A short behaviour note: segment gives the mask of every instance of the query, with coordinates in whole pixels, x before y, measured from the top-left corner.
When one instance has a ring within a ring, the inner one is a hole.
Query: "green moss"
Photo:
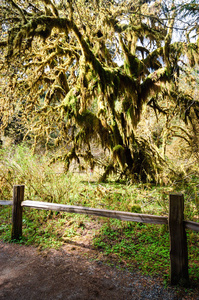
[[[75,88],[72,89],[68,92],[66,96],[62,102],[62,107],[64,107],[65,112],[69,113],[69,114],[71,113],[76,115],[79,109],[79,100],[78,100],[76,95],[77,95],[79,91]]]
[[[118,162],[121,167],[122,171],[123,170],[126,162],[125,151],[124,147],[123,147],[120,145],[116,145],[113,149],[113,159]]]
[[[116,145],[113,149],[113,152],[117,153],[118,152],[124,152],[124,148],[120,145]]]
[[[142,213],[142,210],[140,205],[136,204],[130,206],[130,211],[133,213]]]

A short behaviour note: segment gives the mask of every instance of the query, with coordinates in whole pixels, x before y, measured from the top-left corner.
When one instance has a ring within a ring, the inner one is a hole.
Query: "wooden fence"
[[[170,276],[172,285],[179,284],[187,285],[189,283],[188,264],[188,254],[187,245],[186,228],[192,230],[199,231],[199,223],[190,221],[184,221],[184,196],[181,194],[171,194],[169,197],[169,216],[165,217],[153,215],[132,213],[128,212],[107,210],[103,209],[98,209],[86,207],[66,205],[28,200],[24,201],[24,185],[16,185],[13,189],[13,201],[0,201],[0,205],[12,205],[12,224],[11,239],[16,240],[20,239],[22,235],[22,219],[23,207],[31,207],[36,209],[40,209],[82,214],[111,218],[116,218],[120,220],[156,224],[166,224],[169,226],[170,242]]]

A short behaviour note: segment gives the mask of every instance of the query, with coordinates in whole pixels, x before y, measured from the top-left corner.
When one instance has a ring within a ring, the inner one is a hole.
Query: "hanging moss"
[[[199,47],[195,44],[192,43],[188,44],[187,50],[188,50],[187,52],[189,60],[189,62],[191,66],[192,67],[196,65],[197,64],[199,64]]]
[[[77,124],[82,128],[86,135],[88,139],[96,136],[100,139],[102,147],[106,147],[110,149],[112,148],[112,142],[113,142],[109,133],[109,130],[102,125],[101,121],[95,114],[88,110],[86,110],[81,113],[82,114],[77,115],[76,120]]]
[[[61,158],[62,160],[63,162],[64,160],[64,167],[66,173],[69,169],[71,163],[74,159],[79,165],[80,163],[80,161],[78,155],[76,154],[76,150],[74,146],[68,153],[64,155],[65,156]]]
[[[122,171],[125,165],[125,161],[126,162],[124,154],[125,154],[125,149],[120,145],[116,145],[113,149],[113,159],[117,161],[120,164]]]
[[[61,106],[65,109],[64,110],[67,114],[68,115],[77,115],[79,108],[79,101],[77,97],[78,93],[79,93],[77,89],[75,87],[68,92],[66,96],[62,102]]]
[[[89,153],[90,143],[94,139],[104,148],[108,148],[113,160],[105,172],[106,177],[110,170],[122,170],[122,175],[146,181],[150,177],[153,181],[157,180],[161,170],[159,166],[161,161],[156,152],[146,140],[136,137],[134,131],[137,127],[141,118],[144,104],[148,104],[157,112],[168,115],[170,110],[161,107],[161,101],[166,99],[176,105],[176,113],[187,123],[191,121],[191,106],[198,118],[198,103],[193,96],[179,90],[179,77],[186,68],[181,62],[182,56],[188,57],[192,68],[198,61],[198,36],[196,43],[189,43],[189,37],[193,33],[199,35],[196,26],[189,28],[183,41],[177,42],[172,41],[177,11],[173,6],[168,12],[168,24],[160,17],[165,13],[159,3],[152,3],[148,1],[115,1],[106,1],[106,10],[103,1],[67,1],[56,5],[56,1],[47,0],[37,2],[27,8],[24,1],[19,2],[7,1],[1,9],[8,25],[9,31],[4,33],[7,39],[7,47],[2,48],[1,66],[3,91],[1,97],[2,104],[0,110],[3,120],[9,120],[8,111],[21,110],[24,124],[35,138],[35,142],[44,144],[55,143],[61,152],[65,149],[74,149],[65,157],[66,165],[70,165],[70,160],[83,155],[92,161],[92,157]]]
[[[105,182],[107,178],[110,174],[115,172],[115,169],[113,163],[110,163],[106,168],[104,173],[103,174],[99,179],[99,182]]]

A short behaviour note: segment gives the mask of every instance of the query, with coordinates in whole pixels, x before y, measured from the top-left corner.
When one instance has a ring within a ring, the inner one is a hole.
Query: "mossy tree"
[[[26,135],[33,136],[35,144],[44,139],[46,147],[51,144],[64,148],[63,157],[68,167],[72,159],[78,160],[82,157],[89,161],[93,168],[94,160],[91,144],[93,140],[110,151],[110,163],[107,167],[103,178],[119,164],[122,173],[137,179],[146,180],[149,175],[152,181],[157,181],[163,159],[144,137],[135,135],[135,130],[140,120],[144,105],[150,105],[156,111],[171,117],[168,103],[175,105],[178,115],[186,121],[191,117],[198,118],[199,103],[192,94],[187,95],[185,90],[179,84],[179,79],[189,68],[198,64],[198,50],[199,44],[197,19],[198,5],[195,1],[179,5],[176,1],[108,0],[42,0],[38,1],[2,0],[0,11],[1,33],[0,37],[1,53],[1,103],[0,114],[2,126],[5,127],[11,115],[20,112],[20,121],[27,130]],[[192,19],[182,20],[185,11],[192,14]],[[177,39],[177,28],[181,33]]]

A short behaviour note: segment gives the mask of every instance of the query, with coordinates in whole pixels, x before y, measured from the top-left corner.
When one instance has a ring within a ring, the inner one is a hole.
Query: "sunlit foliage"
[[[0,65],[1,69],[0,114],[2,129],[7,127],[13,115],[23,130],[24,137],[33,138],[35,147],[41,141],[47,149],[51,144],[58,147],[67,169],[74,158],[79,162],[81,157],[90,162],[91,168],[95,165],[91,144],[94,141],[110,152],[110,162],[105,171],[103,179],[119,165],[123,175],[130,176],[134,179],[158,181],[164,161],[160,155],[145,137],[136,135],[135,131],[142,115],[143,109],[146,105],[152,107],[157,114],[164,114],[168,120],[177,116],[187,123],[199,118],[199,104],[193,87],[196,83],[196,76],[189,77],[198,63],[199,32],[198,25],[198,1],[181,2],[183,1],[117,0],[75,0],[9,1],[2,0],[0,11],[1,32],[0,37],[1,52]],[[179,83],[183,80],[188,88]]]

